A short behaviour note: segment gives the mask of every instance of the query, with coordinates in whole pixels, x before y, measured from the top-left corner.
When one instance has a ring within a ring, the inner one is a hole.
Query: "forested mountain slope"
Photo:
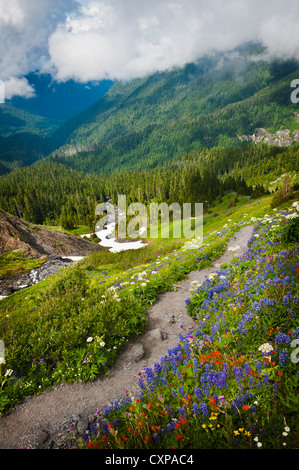
[[[29,165],[40,159],[47,157],[88,173],[106,174],[116,171],[156,167],[192,151],[199,151],[205,148],[241,146],[243,136],[252,136],[258,128],[263,128],[273,134],[282,129],[290,129],[290,141],[299,134],[292,132],[299,129],[298,116],[298,105],[291,103],[291,81],[299,77],[299,64],[294,61],[264,61],[262,53],[254,46],[226,54],[204,57],[195,64],[187,64],[184,68],[172,70],[125,82],[118,82],[99,100],[63,124],[56,118],[63,115],[63,108],[53,116],[53,110],[44,116],[35,114],[36,108],[15,102],[0,105],[0,174],[4,174],[14,169]],[[66,99],[61,101],[61,108],[65,107]],[[49,100],[48,94],[44,99]]]
[[[287,128],[292,132],[299,127],[296,115],[299,108],[291,102],[291,81],[299,76],[299,66],[295,61],[279,62],[269,62],[258,60],[247,51],[246,55],[237,53],[225,56],[216,56],[202,59],[196,64],[188,64],[184,68],[156,74],[125,83],[119,82],[98,102],[63,125],[54,135],[55,146],[60,148],[53,153],[51,158],[86,172],[107,173],[123,169],[154,167],[190,151],[206,148],[235,146],[240,144],[240,136],[253,134],[257,128],[263,127],[272,132]]]
[[[54,82],[50,75],[42,75],[37,72],[29,74],[26,78],[35,91],[35,96],[29,98],[13,97],[0,104],[0,175],[5,174],[14,169],[30,165],[36,161],[43,158],[56,148],[51,138],[52,134],[66,121],[102,97],[111,86],[112,82],[80,84],[70,81],[63,83]]]
[[[293,186],[299,185],[299,157],[299,146],[289,148],[273,147],[262,144],[244,144],[239,147],[204,149],[200,152],[194,151],[170,162],[160,165],[155,168],[117,172],[110,175],[92,175],[70,168],[63,164],[55,162],[42,161],[23,169],[16,170],[0,178],[0,206],[3,210],[34,223],[52,225],[62,225],[65,229],[71,226],[86,225],[93,228],[95,221],[95,208],[97,204],[111,198],[116,205],[120,194],[125,194],[128,202],[141,202],[147,205],[152,202],[183,203],[204,202],[206,209],[211,206],[216,198],[220,197],[228,191],[241,195],[255,197],[260,196],[270,189],[274,191],[278,188],[281,175],[286,173],[293,176],[292,181]]]

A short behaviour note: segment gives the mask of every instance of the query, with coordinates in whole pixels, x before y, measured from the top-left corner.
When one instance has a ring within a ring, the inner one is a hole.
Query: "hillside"
[[[30,165],[36,161],[48,155],[55,147],[51,139],[52,134],[66,121],[101,98],[112,85],[112,82],[78,84],[73,81],[62,83],[55,82],[50,75],[45,75],[34,72],[25,77],[35,91],[35,96],[30,98],[14,97],[0,104],[0,175],[5,174],[14,169]]]
[[[33,75],[32,82],[42,95],[28,100],[17,99],[0,106],[0,174],[5,174],[16,168],[24,167],[46,157],[87,173],[105,174],[117,171],[155,167],[180,158],[183,154],[208,148],[240,146],[244,141],[267,142],[273,145],[296,145],[299,127],[297,106],[291,103],[291,82],[298,77],[299,65],[294,61],[263,61],[257,48],[253,47],[203,58],[196,63],[188,64],[183,68],[154,74],[143,78],[114,84],[107,82],[90,88],[69,83],[59,85]],[[89,107],[101,93],[105,95]],[[266,134],[260,139],[261,130]],[[64,119],[73,114],[69,121]],[[283,130],[281,136],[276,133]]]
[[[133,169],[107,175],[93,175],[84,173],[57,162],[42,161],[23,169],[16,170],[0,178],[0,207],[7,212],[34,223],[49,225],[62,225],[67,230],[82,225],[95,227],[95,208],[97,203],[106,201],[110,197],[117,206],[119,194],[126,194],[128,205],[132,202],[141,202],[148,206],[152,202],[177,203],[182,204],[187,202],[194,203],[203,202],[207,211],[213,207],[216,198],[224,195],[227,191],[234,192],[238,195],[257,197],[268,191],[274,191],[278,188],[281,175],[288,173],[292,178],[292,184],[297,188],[299,183],[299,146],[286,147],[270,146],[262,143],[258,145],[246,143],[237,147],[203,149],[202,151],[194,151],[170,162],[148,169]]]
[[[272,133],[288,128],[291,132],[299,128],[295,113],[297,108],[290,100],[290,85],[292,80],[298,76],[299,66],[295,61],[281,62],[268,62],[257,60],[254,51],[247,51],[235,55],[217,56],[201,59],[197,64],[188,64],[184,68],[156,74],[140,79],[115,84],[104,97],[92,106],[63,125],[54,135],[55,146],[61,148],[52,153],[51,158],[81,170],[101,174],[125,169],[127,170],[153,167],[171,160],[191,151],[198,151],[204,148],[236,146],[240,144],[240,137],[253,135],[257,128],[263,128]]]
[[[20,289],[20,288],[34,284],[38,280],[42,280],[53,274],[70,263],[70,260],[63,260],[62,258],[77,256],[81,257],[104,250],[103,248],[96,244],[76,236],[50,230],[42,226],[36,225],[19,218],[0,210],[0,295],[8,295]],[[38,268],[33,276],[31,273]]]
[[[290,360],[291,342],[297,338],[298,291],[296,281],[298,274],[298,202],[291,200],[276,211],[270,211],[271,197],[243,202],[228,210],[216,207],[219,218],[208,215],[206,219],[203,245],[195,243],[192,250],[179,240],[175,247],[160,241],[154,246],[129,254],[97,253],[46,282],[10,296],[1,303],[1,333],[6,346],[5,385],[0,400],[0,409],[3,414],[25,397],[33,395],[0,419],[0,430],[4,445],[34,448],[99,448],[160,449],[253,448],[277,449],[298,447],[298,380],[295,362]]]
[[[95,244],[79,237],[53,231],[41,226],[33,224],[6,213],[0,209],[0,255],[17,250],[24,250],[26,254],[39,257],[39,256],[50,255],[59,256],[63,255],[68,256],[84,256],[101,250],[102,248]]]

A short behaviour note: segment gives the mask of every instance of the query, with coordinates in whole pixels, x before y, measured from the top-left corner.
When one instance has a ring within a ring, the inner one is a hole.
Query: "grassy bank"
[[[299,306],[298,286],[299,266],[299,219],[295,209],[278,212],[255,221],[256,227],[247,252],[241,259],[236,258],[228,265],[224,265],[201,286],[186,301],[186,308],[190,315],[196,319],[198,327],[191,335],[183,328],[176,347],[151,368],[147,367],[139,378],[140,396],[133,398],[124,391],[123,399],[104,409],[99,415],[97,423],[77,441],[77,446],[82,448],[105,449],[296,449],[299,443],[298,414],[298,354],[299,334],[298,322]]]
[[[209,214],[203,229],[205,237],[203,245],[199,243],[197,249],[185,249],[183,240],[152,240],[148,248],[118,253],[101,252],[87,257],[76,265],[68,268],[40,283],[25,290],[16,293],[0,302],[0,337],[5,343],[5,365],[0,366],[2,377],[6,377],[7,370],[13,371],[8,379],[4,380],[0,396],[1,412],[9,410],[11,406],[26,396],[42,391],[62,381],[71,383],[79,380],[85,382],[106,374],[120,352],[125,346],[129,338],[136,337],[146,329],[147,323],[146,309],[156,300],[159,293],[173,289],[173,284],[185,278],[190,271],[203,268],[209,265],[222,254],[232,234],[245,224],[251,223],[251,217],[266,213],[269,209],[269,198],[241,203],[227,214],[226,209],[216,218]],[[96,341],[87,341],[94,337]]]
[[[34,258],[26,254],[24,250],[20,250],[12,252],[6,253],[0,257],[0,279],[24,272],[27,272],[31,270],[39,267],[46,261],[47,257],[39,258]]]

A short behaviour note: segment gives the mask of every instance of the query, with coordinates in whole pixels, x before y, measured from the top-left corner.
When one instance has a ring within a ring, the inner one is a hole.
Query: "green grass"
[[[65,269],[38,284],[16,293],[0,302],[0,337],[4,342],[6,349],[6,367],[14,371],[16,378],[15,382],[9,382],[0,395],[0,411],[4,412],[25,396],[47,389],[60,382],[88,381],[108,373],[118,355],[130,338],[136,337],[144,331],[147,325],[145,310],[155,301],[160,293],[174,289],[173,285],[184,279],[189,272],[207,267],[223,253],[231,236],[246,224],[252,224],[251,217],[259,217],[270,211],[271,198],[267,197],[258,200],[253,200],[241,203],[228,211],[226,202],[223,206],[217,205],[212,209],[218,213],[217,220],[211,213],[205,217],[204,234],[205,239],[203,246],[196,249],[186,249],[186,240],[148,240],[149,246],[145,248],[117,253],[101,252],[88,256],[80,262]],[[89,337],[100,339],[87,344]],[[88,353],[90,360],[84,363],[84,358]],[[157,272],[155,276],[151,274],[153,270]],[[105,349],[99,344],[105,343]]]
[[[15,251],[6,253],[0,257],[0,279],[4,278],[24,272],[27,272],[40,266],[46,261],[46,257],[40,258],[34,258],[26,254],[24,250]]]
[[[44,225],[42,226],[50,230],[63,233],[70,235],[79,235],[88,234],[92,232],[92,230],[91,228],[87,226],[81,225],[71,230],[66,230],[59,226],[52,226]]]
[[[152,367],[146,367],[139,376],[140,395],[134,397],[124,391],[123,397],[101,410],[95,428],[83,436],[71,434],[78,448],[98,449],[297,449],[299,440],[298,417],[298,368],[294,358],[299,335],[297,316],[299,311],[298,288],[295,280],[299,274],[298,247],[289,229],[292,225],[296,226],[298,242],[298,219],[287,219],[289,205],[285,212],[277,212],[260,219],[254,231],[246,257],[240,259],[234,258],[230,263],[223,265],[213,278],[208,280],[192,292],[186,302],[187,311],[195,320],[197,324],[192,334],[183,328],[176,345]]]

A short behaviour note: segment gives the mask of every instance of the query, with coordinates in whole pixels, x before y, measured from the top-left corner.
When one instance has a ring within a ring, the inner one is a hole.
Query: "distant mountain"
[[[190,151],[198,151],[204,148],[237,146],[241,144],[241,136],[253,135],[257,128],[264,128],[272,134],[287,127],[291,132],[299,128],[297,120],[298,106],[291,103],[291,81],[299,76],[299,64],[294,61],[279,61],[268,62],[253,54],[257,51],[247,49],[229,54],[203,58],[197,64],[188,64],[184,68],[156,74],[140,79],[115,84],[103,98],[61,126],[53,135],[54,144],[58,148],[50,158],[80,170],[102,174],[125,169],[154,167]]]
[[[104,96],[107,91],[111,88],[114,82],[106,80],[99,82],[90,82],[83,84],[70,80],[64,83],[54,81],[50,74],[40,74],[38,71],[25,77],[30,85],[35,89],[36,96],[29,99],[19,97],[15,97],[11,100],[11,104],[18,109],[23,109],[28,111],[33,114],[52,120],[60,122],[68,120],[90,106]]]
[[[291,81],[299,77],[299,63],[294,60],[266,62],[259,47],[252,45],[224,54],[215,54],[180,68],[125,82],[82,85],[71,82],[64,84],[52,83],[50,77],[33,74],[27,78],[36,89],[38,97],[27,100],[17,99],[0,107],[0,174],[32,163],[44,157],[88,173],[103,174],[124,170],[152,168],[191,152],[198,152],[206,148],[240,146],[244,140],[258,142],[260,138],[251,137],[259,134],[261,128],[266,133],[269,144],[298,145],[298,105],[291,103]],[[283,130],[290,138],[276,140],[277,132]],[[97,94],[102,96],[94,102]],[[73,116],[64,122],[68,115]]]
[[[27,99],[19,97],[15,97],[0,105],[0,176],[14,169],[29,165],[49,154],[55,147],[50,137],[63,123],[95,102],[105,94],[114,83],[107,81],[97,83],[79,84],[72,81],[64,83],[53,82],[51,75],[42,75],[38,73],[32,73],[26,77],[30,85],[34,87],[36,93],[35,97]]]

